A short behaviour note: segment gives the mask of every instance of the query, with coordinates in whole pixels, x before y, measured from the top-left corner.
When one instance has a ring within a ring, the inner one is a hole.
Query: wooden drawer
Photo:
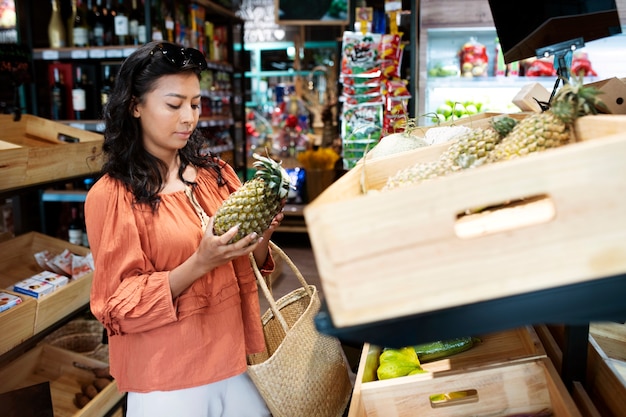
[[[465,417],[471,415],[502,415],[538,411],[549,407],[557,417],[568,416],[577,417],[581,416],[551,362],[545,357],[533,331],[526,328],[480,336],[482,342],[469,350],[443,360],[422,364],[429,373],[378,381],[363,382],[364,375],[371,373],[372,360],[367,361],[368,356],[380,351],[379,347],[366,344],[362,353],[349,412],[349,417],[387,417],[417,415],[433,417]],[[443,402],[431,401],[430,396],[475,390],[462,400]]]
[[[35,116],[24,114],[19,121],[13,121],[12,115],[0,115],[0,123],[2,127],[0,134],[0,190],[14,189],[55,180],[83,175],[89,175],[98,172],[102,165],[101,147],[103,142],[102,135]],[[76,141],[71,143],[59,140],[60,136]]]
[[[105,388],[83,408],[79,409],[74,402],[75,394],[81,392],[82,384],[91,384],[94,379],[94,375],[91,371],[79,368],[75,364],[93,368],[106,367],[107,364],[70,351],[45,344],[40,344],[0,370],[0,393],[4,393],[44,382],[49,382],[54,412],[54,417],[95,417],[103,415],[122,399],[123,394],[118,391],[115,380]]]
[[[0,328],[20,329],[22,334],[4,333],[0,344],[3,352],[22,342],[28,329],[31,335],[38,333],[80,308],[88,304],[93,274],[90,273],[76,280],[71,280],[68,284],[41,298],[35,299],[25,295],[19,295],[25,301],[19,305],[0,314]],[[68,249],[74,253],[83,256],[89,254],[89,249],[84,247],[71,244],[65,241],[36,232],[31,232],[0,243],[0,288],[11,289],[15,283],[43,271],[34,258],[35,253],[46,250],[56,254]]]

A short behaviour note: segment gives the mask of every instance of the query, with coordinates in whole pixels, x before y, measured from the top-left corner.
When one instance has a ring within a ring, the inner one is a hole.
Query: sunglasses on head
[[[172,64],[180,68],[190,63],[196,65],[202,71],[207,69],[207,63],[205,57],[199,50],[192,48],[185,48],[173,44],[159,43],[154,48],[149,55],[153,55],[158,51],[162,52],[162,56]]]

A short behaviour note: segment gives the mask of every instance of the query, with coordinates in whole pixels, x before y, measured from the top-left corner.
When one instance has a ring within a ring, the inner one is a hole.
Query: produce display
[[[222,235],[235,225],[239,225],[239,231],[232,241],[237,241],[253,232],[260,236],[267,230],[272,220],[282,208],[282,201],[286,199],[291,185],[291,179],[289,175],[280,163],[268,157],[264,157],[253,153],[253,157],[258,160],[252,165],[257,169],[254,177],[245,183],[225,200],[215,214],[214,227],[216,235]]]
[[[383,380],[429,372],[422,368],[421,364],[424,363],[445,359],[470,349],[480,343],[480,339],[473,337],[462,337],[453,339],[397,348],[385,348],[381,351],[374,349],[368,352],[363,382],[367,382],[375,380]]]
[[[483,107],[483,103],[479,102],[469,101],[460,102],[452,100],[446,100],[445,102],[437,107],[435,116],[431,120],[436,123],[454,120],[480,113]]]
[[[459,52],[461,76],[469,78],[474,77],[483,77],[488,75],[488,63],[489,61],[485,45],[481,44],[474,38],[470,38],[470,40],[463,45]]]
[[[435,161],[420,163],[401,171],[389,178],[383,190],[391,189],[417,183],[466,169],[519,157],[568,144],[576,140],[573,124],[577,117],[598,113],[598,108],[604,108],[599,96],[600,90],[592,86],[584,86],[581,80],[562,87],[554,97],[549,110],[528,116],[518,123],[509,117],[503,116],[494,118],[490,128],[475,128],[467,133],[455,138],[455,142]]]
[[[84,407],[113,381],[113,378],[110,374],[109,367],[97,368],[93,368],[85,367],[78,363],[74,363],[74,366],[92,371],[94,375],[94,378],[92,382],[81,386],[81,392],[76,393],[74,399],[74,403],[80,410]]]

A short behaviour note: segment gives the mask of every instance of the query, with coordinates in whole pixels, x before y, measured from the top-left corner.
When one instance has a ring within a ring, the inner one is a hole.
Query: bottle
[[[118,4],[115,10],[114,19],[114,32],[116,39],[116,43],[119,45],[126,45],[129,32],[129,19],[124,7],[123,0],[118,0]]]
[[[70,13],[66,21],[66,28],[67,32],[66,43],[70,47],[74,45],[73,36],[74,21],[77,13],[76,0],[71,0],[70,4],[71,6]]]
[[[94,40],[94,44],[98,46],[104,46],[105,42],[104,38],[105,32],[105,22],[102,5],[102,0],[96,0],[96,3],[92,10],[94,18],[93,34]]]
[[[114,19],[116,11],[111,4],[111,0],[106,0],[105,5],[101,8],[102,12],[104,31],[104,45],[106,46],[113,45],[114,27]]]
[[[60,120],[65,118],[65,105],[66,93],[65,86],[62,82],[58,67],[53,67],[53,83],[51,87],[51,120]]]
[[[112,75],[111,69],[109,65],[105,65],[103,69],[103,80],[102,87],[100,91],[100,104],[102,109],[104,109],[109,98],[113,85],[114,81],[114,77]]]
[[[84,113],[86,109],[86,92],[84,87],[82,74],[82,70],[79,65],[76,69],[76,78],[74,86],[72,90],[72,105],[74,113],[74,117],[76,120],[80,120],[84,118]]]
[[[48,30],[48,37],[49,43],[51,48],[60,48],[66,46],[66,35],[65,28],[63,22],[59,5],[58,0],[51,0],[52,8],[52,13],[49,21]]]
[[[137,6],[137,0],[132,0],[131,6],[132,8],[129,17],[129,33],[130,41],[133,45],[137,45],[141,44],[139,40],[139,26],[143,25],[145,32],[145,22],[143,22],[141,12]]]
[[[71,218],[70,222],[68,226],[68,239],[70,243],[77,245],[83,245],[83,225],[78,213],[78,208],[74,206],[71,209]]]
[[[73,30],[72,32],[73,46],[78,47],[85,47],[89,45],[89,28],[87,22],[87,15],[85,5],[82,0],[76,0],[76,13],[73,22]]]

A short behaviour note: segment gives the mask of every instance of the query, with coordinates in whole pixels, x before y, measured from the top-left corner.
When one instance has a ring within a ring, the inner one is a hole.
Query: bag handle
[[[280,312],[275,300],[268,286],[257,265],[252,253],[250,253],[249,256],[258,283],[269,304],[271,310],[273,314],[278,320],[286,334],[288,332],[289,328],[283,316]],[[284,251],[273,242],[269,240],[269,248],[274,251],[274,253],[284,260],[286,264],[290,267],[303,287],[309,297],[313,297],[313,294],[307,282],[297,267]]]

